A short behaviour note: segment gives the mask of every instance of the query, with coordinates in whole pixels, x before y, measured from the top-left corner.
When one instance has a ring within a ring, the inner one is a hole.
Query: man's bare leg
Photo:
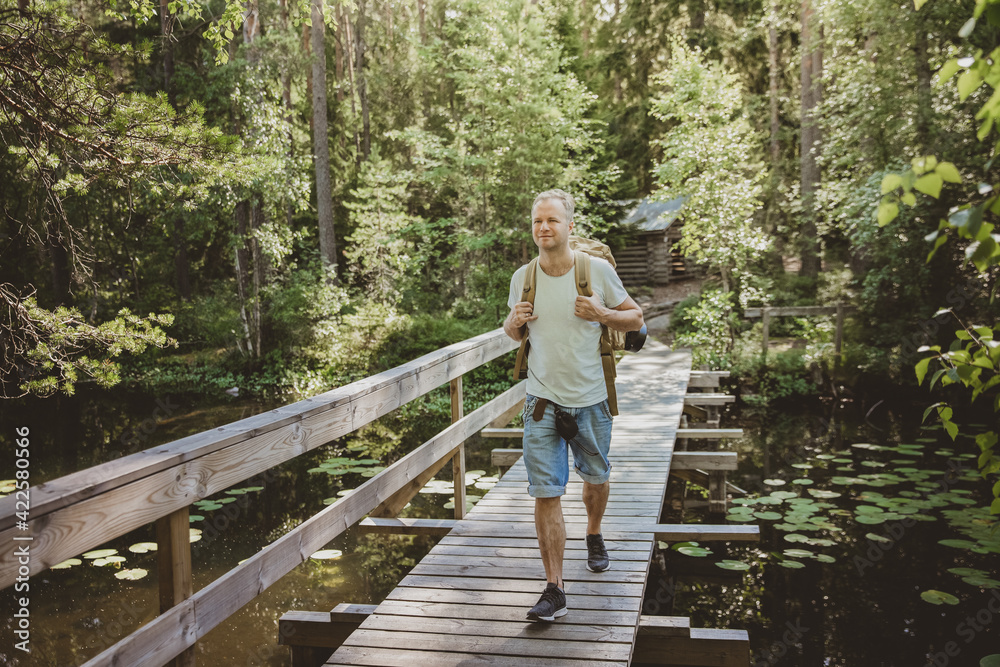
[[[560,588],[564,590],[563,575],[563,561],[566,537],[566,532],[560,497],[552,498],[536,498],[535,507],[535,527],[544,568],[548,582],[554,583]]]
[[[587,534],[594,535],[601,533],[601,525],[604,513],[608,502],[609,492],[609,481],[602,484],[594,484],[584,481],[582,497],[587,511],[588,522],[587,523]]]

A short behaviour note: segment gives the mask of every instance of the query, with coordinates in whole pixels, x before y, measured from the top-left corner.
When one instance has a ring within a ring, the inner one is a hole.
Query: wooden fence
[[[11,546],[0,555],[0,589],[13,585],[18,577],[34,574],[148,524],[156,521],[159,563],[161,615],[84,664],[88,667],[132,665],[194,664],[194,643],[364,516],[394,516],[447,462],[454,461],[457,519],[464,514],[464,442],[485,427],[506,425],[524,400],[524,382],[511,388],[465,417],[461,409],[461,376],[515,348],[515,344],[499,329],[436,351],[401,366],[317,396],[31,487],[28,527],[18,525],[15,495],[0,499],[0,543]],[[193,502],[228,488],[353,431],[446,383],[450,383],[453,424],[361,486],[348,496],[321,511],[199,591],[192,592],[188,509]],[[29,564],[19,563],[13,546],[30,545]]]

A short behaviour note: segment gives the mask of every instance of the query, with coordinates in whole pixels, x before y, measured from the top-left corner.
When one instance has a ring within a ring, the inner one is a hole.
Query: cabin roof
[[[684,197],[679,197],[666,201],[654,200],[647,198],[630,202],[633,206],[629,210],[622,224],[635,226],[640,232],[662,231],[668,229],[678,216],[684,201]]]

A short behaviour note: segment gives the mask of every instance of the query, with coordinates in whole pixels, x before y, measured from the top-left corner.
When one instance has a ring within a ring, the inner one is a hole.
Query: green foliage
[[[352,200],[345,203],[354,232],[346,240],[352,245],[345,253],[362,285],[366,286],[373,298],[386,303],[398,302],[404,274],[412,280],[419,280],[425,267],[415,260],[411,248],[417,244],[408,241],[404,234],[407,230],[422,226],[422,220],[406,213],[407,187],[412,175],[404,170],[395,169],[388,161],[381,159],[376,148],[371,159],[362,165],[358,186],[351,191]]]
[[[679,303],[673,319],[678,320],[675,330],[677,334],[674,341],[676,346],[690,346],[693,350],[693,365],[709,364],[712,369],[724,369],[729,367],[732,347],[732,336],[734,297],[733,293],[719,290],[704,290],[697,301],[681,310]]]
[[[968,403],[973,403],[981,395],[993,396],[992,406],[993,412],[1000,412],[1000,374],[997,369],[1000,358],[1000,342],[994,340],[994,333],[1000,332],[994,311],[991,322],[967,325],[959,318],[960,327],[946,352],[936,345],[920,348],[935,354],[918,362],[915,367],[918,383],[924,383],[933,360],[940,367],[930,378],[930,389],[940,380],[941,386],[960,383],[971,392]],[[967,202],[954,208],[924,240],[934,243],[925,260],[929,262],[947,241],[949,231],[966,241],[964,252],[966,262],[975,268],[984,284],[992,280],[994,296],[998,286],[996,266],[1000,265],[1000,235],[992,233],[996,226],[986,220],[987,213],[1000,214],[1000,196],[995,191],[1000,183],[980,182],[973,191],[962,196]],[[911,160],[910,168],[898,173],[888,173],[883,177],[877,222],[883,227],[899,216],[899,203],[913,206],[918,202],[914,191],[940,200],[945,182],[964,185],[963,176],[955,165],[931,155],[920,155]],[[959,71],[965,69],[957,82],[959,100],[964,101],[985,82],[1000,92],[1000,47],[987,54],[969,44],[964,57],[951,59],[943,65],[938,77],[939,85],[945,83]],[[981,452],[978,460],[980,471],[984,478],[1000,474],[1000,459],[994,451],[998,438],[996,431],[984,428],[974,435]],[[995,93],[980,108],[975,116],[980,122],[976,139],[983,141],[989,138],[1000,115],[1000,93]],[[985,9],[993,3],[981,0],[976,3],[974,15],[962,28],[959,37],[968,38],[979,19],[985,15],[993,29],[1000,25],[1000,14]],[[934,410],[953,440],[958,436],[959,426],[953,419],[953,409],[945,403],[936,403],[925,411],[925,420]],[[1000,482],[994,486],[993,514],[1000,514]],[[994,157],[1000,148],[998,140],[993,148]]]
[[[88,324],[76,308],[59,307],[52,311],[39,307],[34,296],[21,298],[2,285],[0,293],[11,307],[11,334],[5,338],[4,363],[6,373],[16,363],[23,363],[24,367],[17,369],[22,380],[17,387],[25,394],[47,396],[59,392],[72,396],[78,381],[89,378],[104,387],[114,386],[120,379],[120,365],[112,360],[127,352],[137,356],[149,346],[163,347],[176,344],[175,340],[168,338],[160,326],[169,326],[174,320],[173,315],[151,313],[145,318],[135,316],[127,309],[121,309],[115,318],[95,326]]]
[[[685,254],[722,271],[725,289],[730,276],[742,274],[769,249],[769,239],[754,225],[754,214],[760,203],[761,181],[766,175],[760,156],[757,136],[744,110],[742,89],[736,76],[721,65],[705,60],[700,51],[675,40],[671,42],[669,67],[654,79],[660,91],[652,101],[651,113],[665,123],[667,130],[658,142],[663,154],[654,168],[660,198],[686,197],[680,216],[685,225],[680,247]]]
[[[811,396],[817,394],[821,388],[813,381],[813,364],[806,349],[795,349],[779,352],[770,351],[765,362],[758,349],[755,355],[749,350],[737,357],[732,367],[732,372],[739,377],[741,386],[756,397],[749,402],[768,406],[773,400],[801,396]],[[759,345],[759,335],[756,339]]]

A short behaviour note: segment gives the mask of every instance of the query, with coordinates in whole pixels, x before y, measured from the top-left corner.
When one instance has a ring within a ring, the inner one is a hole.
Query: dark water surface
[[[751,545],[703,544],[715,552],[707,556],[686,556],[674,549],[665,549],[667,572],[678,576],[656,576],[647,590],[647,611],[691,616],[692,627],[742,628],[749,631],[755,665],[872,667],[940,665],[979,665],[980,658],[1000,651],[1000,587],[1000,538],[999,525],[981,508],[989,503],[990,487],[975,473],[979,447],[971,437],[960,435],[954,443],[939,427],[920,427],[922,405],[875,406],[847,401],[818,401],[761,411],[747,409],[723,418],[723,426],[744,426],[748,436],[730,446],[741,455],[739,471],[729,479],[755,497],[770,496],[768,503],[750,503],[753,522],[761,526],[761,542]],[[972,550],[939,544],[939,540],[971,540],[963,526],[987,541]],[[673,513],[672,520],[727,522],[697,509]],[[931,604],[920,596],[930,589],[952,594],[955,604]],[[746,572],[728,572],[714,564],[727,558],[751,565]],[[970,584],[950,568],[968,568],[988,572]],[[828,505],[796,511],[795,506]]]
[[[846,402],[819,401],[766,411],[745,411],[724,416],[723,426],[745,428],[749,436],[728,446],[740,453],[740,470],[730,478],[737,486],[770,500],[748,506],[763,534],[759,545],[705,543],[714,552],[702,558],[663,548],[668,576],[656,569],[647,590],[646,613],[691,616],[692,627],[747,628],[757,664],[858,667],[978,665],[981,657],[1000,650],[1000,589],[989,588],[988,578],[1000,579],[1000,555],[938,544],[940,540],[969,539],[949,516],[975,511],[988,500],[989,486],[974,476],[976,444],[961,435],[955,444],[938,429],[920,429],[920,406],[879,406],[865,419],[869,406]],[[13,478],[13,428],[26,425],[31,428],[31,483],[38,483],[277,407],[243,400],[225,400],[214,406],[178,399],[102,394],[0,406],[0,480]],[[152,524],[105,545],[126,560],[97,567],[90,558],[70,568],[42,572],[30,579],[31,657],[12,648],[15,602],[13,588],[0,593],[0,663],[7,665],[59,666],[80,664],[157,616],[156,553],[133,553],[128,546],[155,540]],[[205,518],[191,523],[203,533],[192,546],[195,591],[203,587],[325,507],[324,501],[365,482],[362,465],[342,474],[307,472],[332,457],[393,462],[446,424],[422,417],[424,430],[402,441],[389,420],[375,424],[363,437],[332,442],[240,486],[262,488],[233,496],[222,508],[190,511]],[[288,610],[330,610],[339,602],[378,603],[435,542],[431,538],[361,536],[351,529],[325,548],[343,551],[338,559],[305,562],[197,643],[198,664],[224,666],[291,665],[287,647],[277,646],[277,619]],[[419,494],[406,513],[413,516],[449,517],[448,494]],[[489,464],[489,448],[510,445],[476,438],[467,443],[467,468],[496,476]],[[664,518],[673,521],[726,522],[697,508],[697,496],[689,491],[686,509]],[[931,589],[953,594],[958,604],[932,605],[920,596]],[[990,573],[976,586],[947,570],[961,567]],[[881,523],[859,523],[857,517],[881,509],[893,512]],[[735,573],[714,565],[724,559],[746,562],[751,569]],[[118,579],[115,574],[141,568],[150,573],[137,581]],[[785,540],[790,533],[821,541],[819,545]],[[810,505],[804,499],[830,506],[792,512],[794,505]],[[812,555],[787,555],[787,549],[804,549]],[[898,499],[927,504],[916,509]],[[431,400],[448,401],[442,389]]]

